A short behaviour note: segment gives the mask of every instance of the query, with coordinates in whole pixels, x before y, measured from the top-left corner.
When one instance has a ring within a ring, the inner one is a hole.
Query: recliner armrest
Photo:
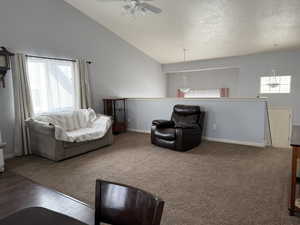
[[[198,124],[194,124],[182,123],[176,123],[175,126],[175,128],[188,129],[196,129],[200,128]]]
[[[174,127],[175,123],[173,121],[165,120],[154,120],[152,123],[152,125],[154,125],[158,127],[159,128],[163,128]]]

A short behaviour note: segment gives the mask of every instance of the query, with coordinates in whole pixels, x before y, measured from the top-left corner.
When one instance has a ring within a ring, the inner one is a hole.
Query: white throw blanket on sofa
[[[34,121],[39,122],[46,123],[55,127],[55,139],[68,142],[81,142],[98,139],[103,137],[107,132],[110,128],[112,124],[111,118],[107,116],[103,115],[98,115],[91,109],[82,109],[78,110],[63,112],[44,114],[31,118]]]

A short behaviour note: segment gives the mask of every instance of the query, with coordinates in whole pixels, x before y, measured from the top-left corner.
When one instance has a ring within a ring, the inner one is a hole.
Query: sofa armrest
[[[96,119],[94,120],[96,120],[102,116],[107,117],[109,117],[112,121],[113,117],[108,115],[102,114],[98,114],[100,113],[96,114]]]
[[[34,120],[30,119],[25,121],[26,127],[28,127],[30,131],[30,132],[34,132],[46,135],[51,135],[49,136],[55,137],[55,126],[48,123]]]
[[[175,123],[173,121],[165,120],[154,120],[152,123],[152,125],[154,125],[158,127],[159,128],[163,128],[174,127]]]
[[[112,121],[112,116],[110,116],[102,114],[97,114],[97,117],[94,119],[92,123],[99,123],[99,121],[101,121],[103,119],[107,120],[108,122],[109,120]]]

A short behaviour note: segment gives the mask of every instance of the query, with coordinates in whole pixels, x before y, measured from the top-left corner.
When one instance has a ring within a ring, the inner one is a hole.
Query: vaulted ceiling
[[[64,0],[68,3],[121,37],[123,39],[161,63],[169,63],[183,61],[183,48],[188,49],[187,54],[187,60],[197,60],[249,54],[253,53],[300,47],[300,0],[155,0],[150,3],[160,8],[164,11],[159,15],[151,14],[145,16],[133,17],[126,15],[122,12],[122,7],[125,3],[121,1],[101,2],[94,0]]]

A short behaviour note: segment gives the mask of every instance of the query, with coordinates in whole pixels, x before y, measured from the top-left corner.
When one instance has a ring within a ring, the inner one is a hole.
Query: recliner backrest
[[[199,120],[201,113],[200,106],[190,105],[175,105],[173,111],[171,119],[175,124],[178,123],[197,124],[199,124],[200,121]]]

